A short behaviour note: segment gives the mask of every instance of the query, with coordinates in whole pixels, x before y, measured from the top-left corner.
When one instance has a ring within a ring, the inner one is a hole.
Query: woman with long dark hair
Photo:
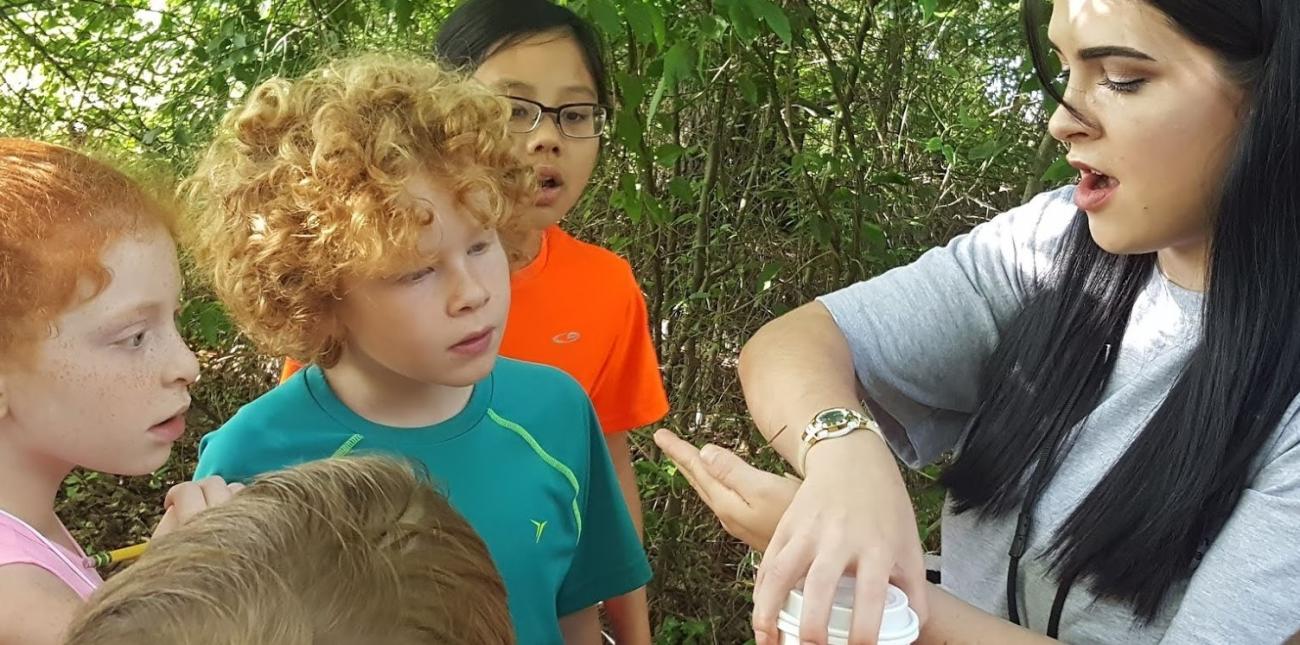
[[[928,620],[924,642],[1035,642],[1045,635],[1071,642],[1279,642],[1300,627],[1300,469],[1300,143],[1300,4],[1294,0],[1055,0],[1045,43],[1037,0],[1025,0],[1024,15],[1036,66],[1047,87],[1047,56],[1058,55],[1069,78],[1051,91],[1060,104],[1049,125],[1080,174],[1077,185],[1047,193],[896,270],[829,295],[764,326],[742,352],[741,377],[754,420],[776,449],[806,474],[801,487],[764,477],[715,447],[700,453],[664,432],[658,437],[731,530],[766,551],[756,582],[754,624],[759,643],[775,642],[777,613],[788,591],[806,577],[802,639],[823,643],[832,589],[846,569],[857,574],[854,644],[874,642],[886,579],[901,586]],[[941,477],[950,494],[943,521],[942,587],[926,584],[913,513],[893,455],[915,468],[951,452],[956,456]]]

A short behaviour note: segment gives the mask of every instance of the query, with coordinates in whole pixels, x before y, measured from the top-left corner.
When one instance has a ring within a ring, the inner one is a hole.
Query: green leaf
[[[739,79],[738,84],[743,96],[751,104],[756,106],[759,102],[759,91],[757,86],[749,76],[743,76]]]
[[[1002,150],[1003,146],[995,139],[981,143],[968,151],[968,158],[973,161],[981,161],[992,158]]]
[[[764,267],[760,273],[757,280],[757,293],[761,293],[771,288],[777,274],[784,268],[780,262],[769,262]]]
[[[770,0],[747,0],[749,6],[755,16],[761,18],[782,40],[787,45],[791,45],[793,38],[791,24],[784,11]]]
[[[863,221],[860,234],[867,242],[869,247],[874,251],[880,251],[886,249],[886,237],[882,228],[871,222]]]
[[[697,25],[700,35],[706,40],[718,40],[726,30],[728,24],[724,18],[718,14],[702,14],[697,17]]]
[[[685,151],[681,146],[671,143],[658,146],[655,151],[655,157],[657,162],[664,167],[671,167],[678,161]]]
[[[686,179],[682,177],[675,177],[669,182],[668,189],[669,193],[682,202],[692,202],[696,199],[694,190],[690,182]]]
[[[671,82],[668,74],[664,73],[661,77],[651,98],[647,114],[647,123],[653,123],[660,104]]]
[[[682,41],[673,45],[664,56],[662,76],[651,101],[647,115],[646,122],[653,123],[663,97],[669,89],[675,89],[681,80],[691,77],[694,73],[693,58],[693,50],[687,42]]]
[[[731,0],[728,9],[728,16],[737,36],[745,40],[753,40],[759,36],[759,28],[754,16],[745,3],[740,0]]]
[[[664,77],[669,79],[670,87],[675,88],[679,82],[692,76],[694,72],[693,58],[694,54],[693,49],[687,41],[679,41],[671,47],[665,55],[664,62]]]
[[[634,107],[639,105],[645,100],[645,87],[640,78],[620,71],[615,74],[616,81],[621,91],[622,98],[624,107]]]
[[[218,346],[222,337],[232,331],[232,324],[220,304],[209,301],[197,299],[188,301],[184,306],[180,317],[182,327],[191,334],[197,335],[203,344],[209,347]]]
[[[633,150],[640,150],[644,130],[643,126],[632,110],[616,112],[615,135],[625,146]]]
[[[392,8],[395,21],[399,31],[404,33],[410,30],[413,20],[412,20],[414,9],[412,0],[393,0],[393,4]]]
[[[1077,172],[1068,162],[1065,157],[1061,157],[1049,167],[1042,177],[1042,182],[1052,184],[1059,183],[1069,179],[1074,176]]]
[[[910,186],[914,183],[911,179],[904,175],[895,171],[890,171],[876,175],[872,177],[872,182],[878,184],[890,184],[902,186]]]
[[[923,15],[927,20],[932,18],[937,10],[938,6],[938,0],[919,0],[923,11]]]
[[[657,43],[661,46],[665,44],[668,36],[665,18],[661,10],[651,2],[647,2],[647,6],[650,12],[652,21],[654,26],[654,31]]]
[[[925,146],[925,150],[928,152],[933,153],[941,151],[944,146],[943,137],[935,136],[926,141]]]
[[[655,23],[651,10],[642,0],[624,0],[624,10],[628,23],[632,28],[633,33],[641,43],[655,43],[662,44],[662,40],[658,40],[656,36]]]
[[[801,172],[808,170],[815,173],[823,170],[823,161],[816,153],[805,150],[792,156],[791,161],[791,169],[796,172]]]
[[[641,196],[645,211],[647,211],[651,222],[657,224],[663,224],[667,222],[669,218],[669,214],[667,209],[654,195],[642,191]]]
[[[829,246],[831,241],[832,233],[831,225],[819,216],[815,215],[806,220],[806,224],[813,239],[823,246]]]
[[[623,21],[615,5],[611,4],[609,0],[588,0],[588,13],[604,33],[615,34],[621,32],[623,28]]]
[[[620,190],[624,209],[634,223],[640,223],[642,216],[642,202],[640,198],[635,175],[628,173],[623,173],[620,179]]]

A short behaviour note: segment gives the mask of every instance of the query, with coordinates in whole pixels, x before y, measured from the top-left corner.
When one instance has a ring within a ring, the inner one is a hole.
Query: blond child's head
[[[225,504],[205,511],[183,527],[155,541],[138,562],[108,581],[94,596],[69,631],[67,645],[309,645],[467,643],[486,645],[514,643],[504,587],[481,540],[427,480],[405,463],[383,457],[354,457],[314,462],[262,477]]]
[[[62,146],[30,140],[0,138],[0,454],[24,464],[38,464],[50,474],[77,466],[126,475],[144,474],[161,467],[184,428],[184,413],[189,403],[188,387],[197,377],[198,365],[175,326],[182,282],[171,232],[174,210],[140,184],[107,163]]]
[[[345,358],[371,363],[415,380],[453,384],[473,383],[490,371],[508,306],[508,265],[498,232],[509,229],[515,207],[532,196],[531,174],[512,155],[507,103],[477,84],[424,60],[385,55],[369,55],[332,62],[297,80],[272,79],[259,86],[226,117],[185,191],[197,208],[193,243],[196,257],[236,321],[264,350],[331,367]]]

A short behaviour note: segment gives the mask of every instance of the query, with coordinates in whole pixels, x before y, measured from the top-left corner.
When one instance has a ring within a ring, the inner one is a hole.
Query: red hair
[[[107,164],[65,147],[26,139],[0,138],[0,363],[27,359],[39,340],[48,336],[52,324],[62,313],[99,293],[112,278],[98,259],[106,246],[121,235],[154,225],[172,229],[173,213],[139,184]]]

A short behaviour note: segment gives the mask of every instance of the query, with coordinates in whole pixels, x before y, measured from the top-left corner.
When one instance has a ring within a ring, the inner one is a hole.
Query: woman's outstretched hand
[[[876,644],[887,586],[891,580],[908,594],[913,608],[924,622],[928,599],[921,548],[910,500],[891,453],[878,437],[864,433],[836,440],[808,454],[809,476],[804,483],[753,468],[730,452],[712,445],[699,450],[663,429],[655,435],[656,442],[677,465],[731,534],[765,553],[755,584],[754,630],[758,645],[778,643],[777,616],[790,590],[801,586],[805,592],[800,637],[806,643],[826,644],[830,609],[836,584],[847,571],[857,576],[850,644]]]
[[[765,551],[780,520],[799,489],[801,481],[791,476],[780,476],[753,467],[730,451],[710,444],[699,449],[667,430],[659,430],[654,436],[655,442],[676,465],[728,532],[757,551]]]

